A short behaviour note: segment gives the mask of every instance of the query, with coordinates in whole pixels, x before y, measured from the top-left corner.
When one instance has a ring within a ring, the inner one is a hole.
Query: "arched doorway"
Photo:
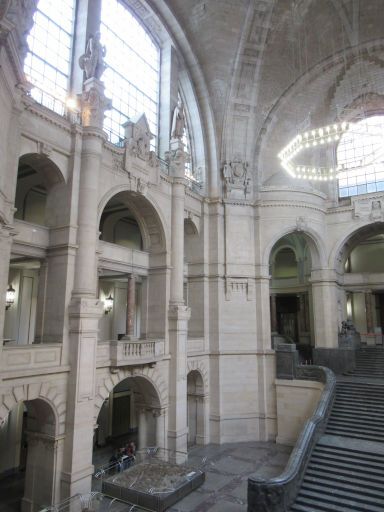
[[[0,428],[0,473],[2,477],[1,487],[9,491],[0,493],[0,508],[5,510],[26,511],[39,510],[56,502],[59,498],[59,480],[62,457],[62,445],[56,431],[56,416],[51,406],[44,399],[35,399],[18,403],[13,407],[4,423]]]
[[[311,255],[306,239],[302,234],[294,232],[284,236],[274,244],[270,257],[270,272],[271,276],[270,289],[271,319],[271,327],[273,344],[281,341],[296,344],[304,359],[311,359],[311,348],[313,344],[313,331],[311,317],[312,300],[309,280],[312,266]]]
[[[193,370],[188,373],[187,380],[187,405],[188,443],[190,447],[197,444],[204,444],[204,383],[201,375],[198,370]]]
[[[149,380],[141,376],[135,376],[124,379],[115,386],[103,403],[98,416],[95,436],[94,465],[99,466],[108,462],[113,453],[126,446],[132,440],[139,450],[151,446],[166,448],[166,443],[164,414],[157,391]]]

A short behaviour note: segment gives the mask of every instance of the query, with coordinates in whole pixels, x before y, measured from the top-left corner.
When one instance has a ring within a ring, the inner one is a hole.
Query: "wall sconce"
[[[6,310],[7,310],[14,304],[16,291],[15,290],[10,284],[6,292]]]
[[[109,295],[106,299],[105,297],[104,304],[105,314],[107,314],[112,310],[113,306],[114,298],[113,298],[110,293]]]

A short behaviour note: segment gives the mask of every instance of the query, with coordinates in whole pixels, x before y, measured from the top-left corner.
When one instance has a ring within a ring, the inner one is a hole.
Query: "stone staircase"
[[[356,360],[356,368],[352,375],[357,377],[368,378],[379,378],[384,379],[384,352],[383,348],[379,347],[366,347],[361,349],[357,351]]]
[[[318,441],[311,455],[300,490],[294,503],[291,507],[291,512],[312,512],[323,511],[348,512],[357,511],[384,512],[384,373],[381,364],[384,359],[384,350],[374,347],[360,350],[357,355],[357,366],[353,376],[338,378],[335,398],[324,435]]]

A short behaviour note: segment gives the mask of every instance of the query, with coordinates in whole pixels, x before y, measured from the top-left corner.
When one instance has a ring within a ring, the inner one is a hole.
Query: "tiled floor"
[[[271,443],[253,442],[219,445],[211,445],[191,449],[189,453],[189,463],[197,467],[203,467],[206,476],[205,483],[171,508],[168,512],[245,512],[247,508],[246,502],[248,477],[254,475],[266,477],[278,476],[283,470],[289,457],[291,448]],[[19,512],[20,497],[23,491],[24,474],[0,480],[0,512]],[[100,450],[94,461],[96,466],[109,458],[109,450]],[[131,510],[128,505],[125,510]]]

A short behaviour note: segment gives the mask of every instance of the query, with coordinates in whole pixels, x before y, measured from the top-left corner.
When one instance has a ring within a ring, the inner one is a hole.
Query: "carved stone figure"
[[[105,97],[103,84],[99,82],[88,83],[89,87],[84,90],[81,96],[82,120],[83,126],[90,126],[102,128],[105,114],[105,110],[111,109],[111,100]]]
[[[174,110],[172,122],[171,135],[171,139],[180,139],[183,137],[185,126],[185,116],[184,111],[183,104],[181,99],[179,99],[177,104]]]
[[[106,54],[106,50],[105,46],[100,44],[100,32],[96,32],[95,35],[90,37],[87,44],[86,50],[84,54],[80,56],[79,61],[79,65],[82,70],[84,70],[87,79],[93,78],[100,79],[106,67],[104,62],[104,58]]]
[[[371,214],[370,216],[371,220],[375,221],[379,221],[382,220],[382,214],[381,201],[379,200],[373,200],[371,206]]]
[[[248,163],[240,160],[236,160],[231,162],[225,162],[222,169],[224,184],[224,193],[226,198],[233,197],[233,198],[244,199],[251,193],[251,179],[248,175]]]
[[[150,154],[150,141],[153,137],[150,130],[145,114],[142,114],[139,118],[134,121],[127,121],[124,126],[125,130],[126,144],[126,154],[130,156],[137,157],[143,160],[148,161],[152,158]]]

